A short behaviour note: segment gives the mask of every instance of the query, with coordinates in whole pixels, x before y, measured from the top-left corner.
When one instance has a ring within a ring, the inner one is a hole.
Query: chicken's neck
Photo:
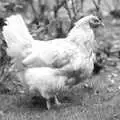
[[[73,43],[74,44],[79,48],[80,48],[80,51],[82,49],[84,51],[88,51],[89,54],[92,50],[93,53],[96,45],[96,43],[94,33],[92,29],[88,26],[83,26],[85,27],[80,27],[79,29],[76,27],[73,28],[68,35],[67,38],[68,41]]]

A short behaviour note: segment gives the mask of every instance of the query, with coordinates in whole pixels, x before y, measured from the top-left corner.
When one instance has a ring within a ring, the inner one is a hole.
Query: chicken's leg
[[[58,99],[56,95],[54,96],[55,100],[55,104],[58,106],[62,105],[61,104]]]
[[[47,99],[46,101],[47,109],[49,110],[51,107],[51,103],[50,99]]]

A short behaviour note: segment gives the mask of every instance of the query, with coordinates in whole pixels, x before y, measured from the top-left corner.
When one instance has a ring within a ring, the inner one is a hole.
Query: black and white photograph
[[[0,0],[0,120],[120,120],[120,0]]]

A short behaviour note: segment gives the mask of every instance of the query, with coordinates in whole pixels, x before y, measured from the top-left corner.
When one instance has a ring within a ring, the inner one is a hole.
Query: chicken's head
[[[104,26],[103,22],[102,21],[99,17],[95,16],[94,16],[90,19],[89,23],[91,28],[98,28],[100,26]]]
[[[102,21],[99,17],[93,15],[89,15],[89,16],[84,17],[80,19],[80,20],[75,23],[76,28],[77,27],[80,27],[84,25],[90,26],[92,28],[98,28],[100,26],[104,26],[103,22]]]

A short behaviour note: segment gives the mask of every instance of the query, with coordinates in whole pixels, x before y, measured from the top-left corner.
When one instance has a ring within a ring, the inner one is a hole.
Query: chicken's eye
[[[94,19],[94,23],[99,23],[99,20],[98,19]]]
[[[101,23],[99,19],[95,18],[91,20],[90,21],[89,23],[91,28],[95,28],[99,27],[99,26]]]

